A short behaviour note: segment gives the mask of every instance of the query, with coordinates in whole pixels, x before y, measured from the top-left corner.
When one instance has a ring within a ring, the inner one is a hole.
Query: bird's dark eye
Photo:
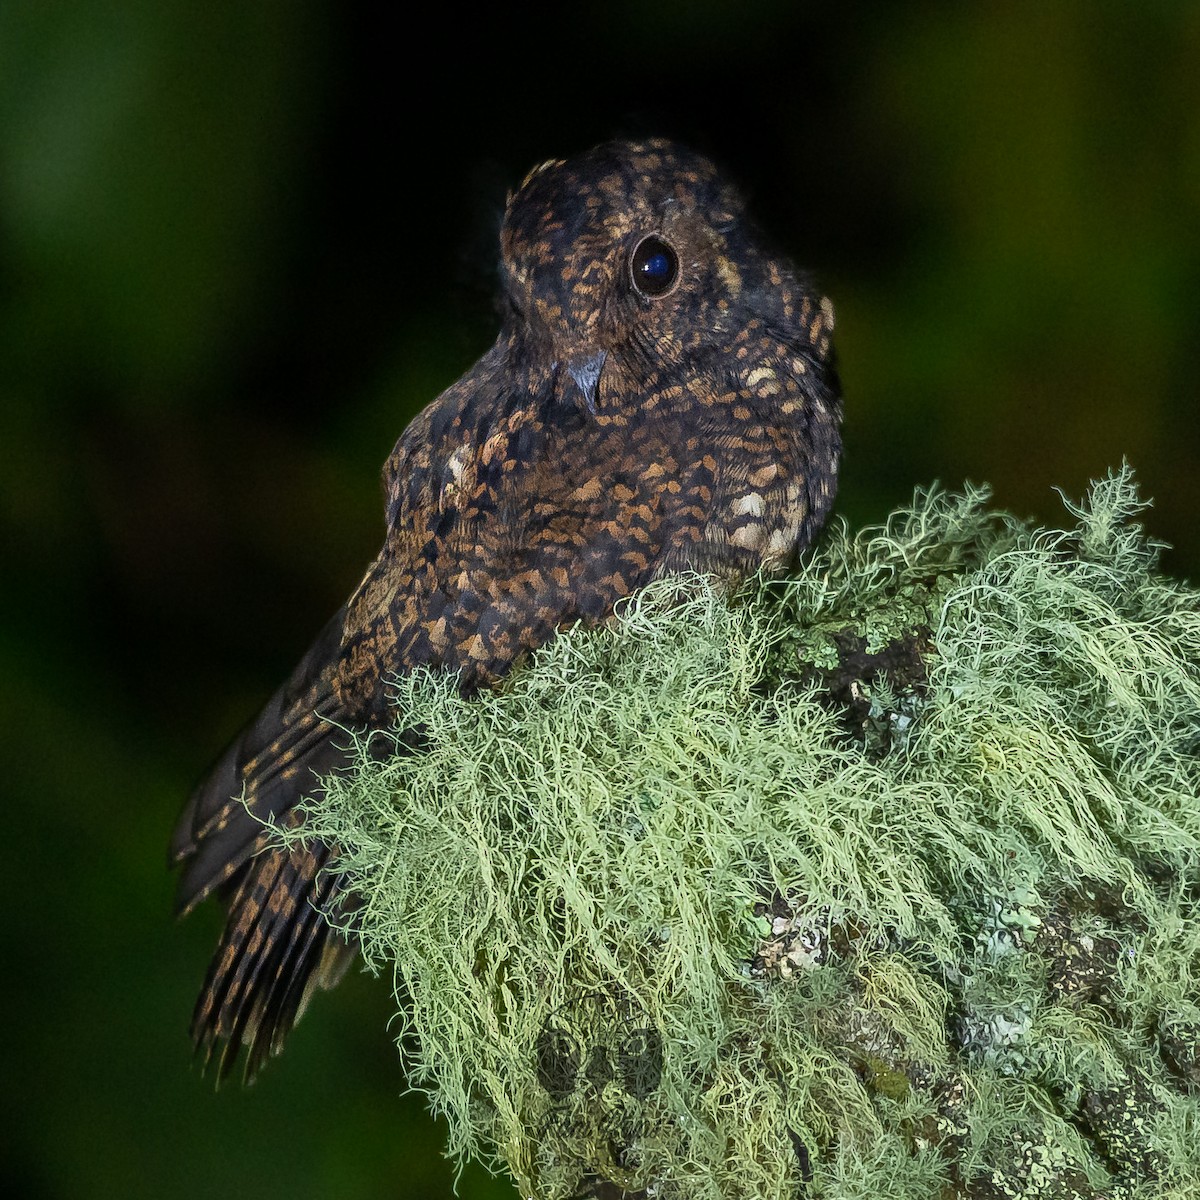
[[[678,278],[679,270],[678,255],[667,243],[657,236],[651,235],[644,238],[635,248],[631,261],[631,277],[635,289],[644,296],[653,298],[662,296],[672,289]]]

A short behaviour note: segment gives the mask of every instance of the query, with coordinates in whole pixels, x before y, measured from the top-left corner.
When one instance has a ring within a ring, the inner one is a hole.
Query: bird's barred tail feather
[[[346,717],[331,686],[345,614],[337,613],[292,674],[194,792],[173,833],[171,860],[182,868],[176,908],[183,916],[211,894],[228,896],[229,917],[194,1011],[191,1034],[206,1064],[216,1056],[220,1078],[229,1074],[243,1045],[247,1046],[246,1075],[251,1078],[268,1055],[277,1052],[316,986],[333,987],[356,951],[352,941],[333,931],[328,920],[344,907],[336,876],[324,870],[332,850],[318,842],[284,850],[270,840],[267,822],[295,828],[300,821],[294,806],[318,787],[318,779],[343,765]]]
[[[324,871],[331,850],[317,843],[301,848],[264,850],[253,857],[241,876],[231,900],[228,920],[194,1010],[191,1033],[206,1066],[216,1057],[219,1080],[230,1074],[243,1044],[247,1049],[245,1076],[251,1079],[269,1055],[278,1053],[288,1032],[302,1013],[315,987],[331,988],[338,982],[355,953],[355,945],[331,928],[328,918],[340,908],[342,897],[337,876]],[[295,817],[290,813],[283,823],[295,825]]]

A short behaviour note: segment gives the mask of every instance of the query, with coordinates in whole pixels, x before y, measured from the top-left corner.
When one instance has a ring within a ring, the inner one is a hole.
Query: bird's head
[[[505,331],[515,353],[536,368],[566,376],[576,396],[594,412],[605,405],[602,378],[620,377],[620,395],[645,394],[686,384],[696,369],[709,370],[730,354],[751,371],[758,361],[801,363],[800,373],[832,373],[830,341],[832,309],[786,262],[763,249],[747,219],[740,196],[709,160],[665,139],[608,142],[569,160],[551,160],[533,169],[508,201],[501,232],[503,286],[509,312]]]

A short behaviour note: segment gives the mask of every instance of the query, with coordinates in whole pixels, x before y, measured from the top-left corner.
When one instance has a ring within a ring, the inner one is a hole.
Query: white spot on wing
[[[760,517],[764,512],[764,503],[763,496],[755,491],[743,495],[734,501],[731,507],[731,512],[733,516],[751,515]]]

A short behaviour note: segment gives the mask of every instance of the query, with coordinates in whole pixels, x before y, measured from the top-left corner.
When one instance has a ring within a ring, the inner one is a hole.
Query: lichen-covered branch
[[[700,580],[662,582],[631,602],[611,629],[559,636],[498,692],[463,701],[449,680],[425,672],[397,680],[398,710],[423,731],[419,753],[375,738],[308,812],[304,834],[335,842],[365,904],[355,920],[371,964],[396,974],[408,1076],[449,1120],[451,1150],[504,1164],[525,1196],[788,1197],[888,1200],[1147,1200],[1195,1196],[1200,1163],[1200,593],[1155,574],[1156,548],[1131,521],[1139,502],[1126,469],[1096,484],[1063,531],[1032,528],[986,508],[986,493],[924,493],[880,529],[831,531],[798,575],[722,599]]]

